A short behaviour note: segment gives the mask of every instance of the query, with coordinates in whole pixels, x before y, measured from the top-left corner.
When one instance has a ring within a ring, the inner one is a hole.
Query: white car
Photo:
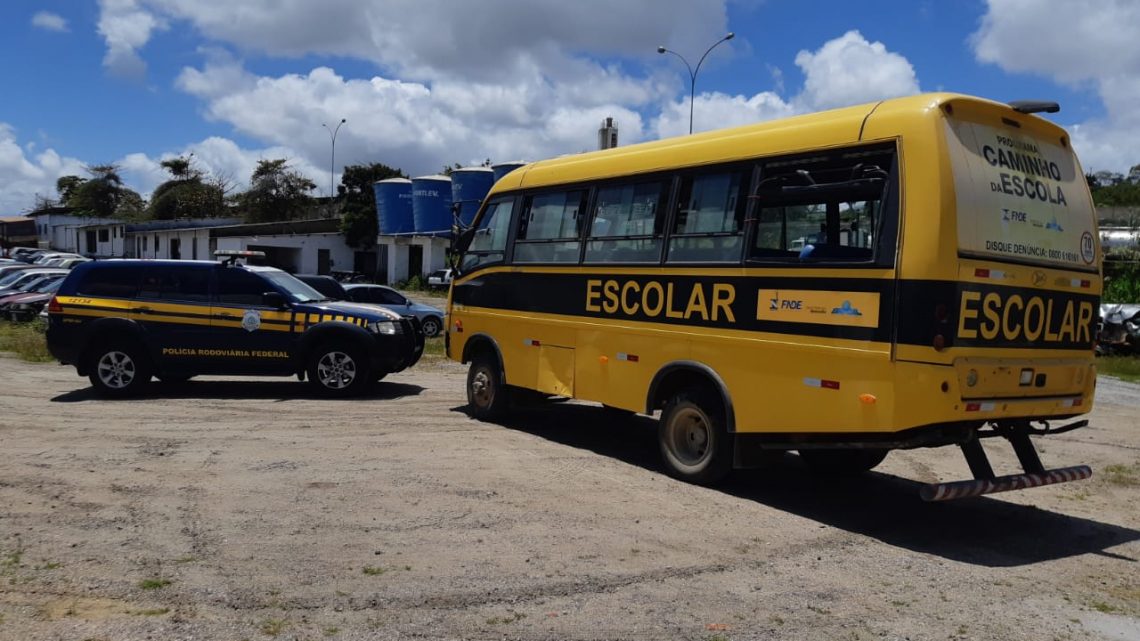
[[[452,269],[442,269],[431,273],[428,277],[427,282],[430,287],[448,287],[452,281],[453,271]]]

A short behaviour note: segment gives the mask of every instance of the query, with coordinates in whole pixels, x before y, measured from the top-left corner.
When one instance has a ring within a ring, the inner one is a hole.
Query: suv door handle
[[[144,307],[139,307],[135,308],[135,312],[142,314],[148,314],[152,313],[153,310],[151,308],[143,306]]]
[[[234,319],[238,318],[236,315],[228,313],[222,312],[224,313],[219,313],[218,316],[223,319]]]

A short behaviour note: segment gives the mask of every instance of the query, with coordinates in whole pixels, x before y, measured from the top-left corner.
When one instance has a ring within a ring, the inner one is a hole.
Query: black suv
[[[87,375],[96,391],[108,396],[133,395],[155,375],[162,381],[184,381],[197,374],[290,375],[306,378],[322,393],[333,396],[350,396],[388,374],[414,365],[423,353],[424,338],[418,321],[375,306],[332,301],[288,274],[275,268],[203,261],[149,260],[107,260],[81,264],[71,271],[48,306],[47,348],[61,363],[74,365],[79,375]]]

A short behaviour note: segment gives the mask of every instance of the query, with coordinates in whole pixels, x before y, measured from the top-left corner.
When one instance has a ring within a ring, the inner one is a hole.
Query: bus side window
[[[874,259],[875,240],[882,224],[882,202],[890,181],[883,167],[890,168],[893,161],[891,151],[848,150],[825,155],[817,155],[768,162],[753,198],[757,201],[756,228],[749,257],[758,260],[826,262],[868,262]]]
[[[539,194],[527,197],[520,219],[513,259],[515,263],[577,263],[579,258],[581,222],[586,204],[587,190]]]
[[[682,179],[678,208],[670,238],[667,257],[668,262],[739,262],[742,253],[743,222],[747,199],[747,192],[751,168],[739,171],[686,177]]]
[[[656,182],[607,186],[598,190],[593,217],[588,234],[585,258],[586,262],[658,262],[660,258],[666,206],[672,181],[665,180]]]
[[[462,269],[469,270],[480,265],[489,263],[500,262],[504,260],[508,234],[514,202],[513,197],[489,203],[470,244],[464,255]]]

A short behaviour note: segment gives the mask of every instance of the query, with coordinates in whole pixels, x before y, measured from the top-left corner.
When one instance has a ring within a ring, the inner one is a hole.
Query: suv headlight
[[[372,333],[387,335],[394,335],[399,333],[399,327],[395,321],[391,320],[379,320],[369,323],[368,328]]]

